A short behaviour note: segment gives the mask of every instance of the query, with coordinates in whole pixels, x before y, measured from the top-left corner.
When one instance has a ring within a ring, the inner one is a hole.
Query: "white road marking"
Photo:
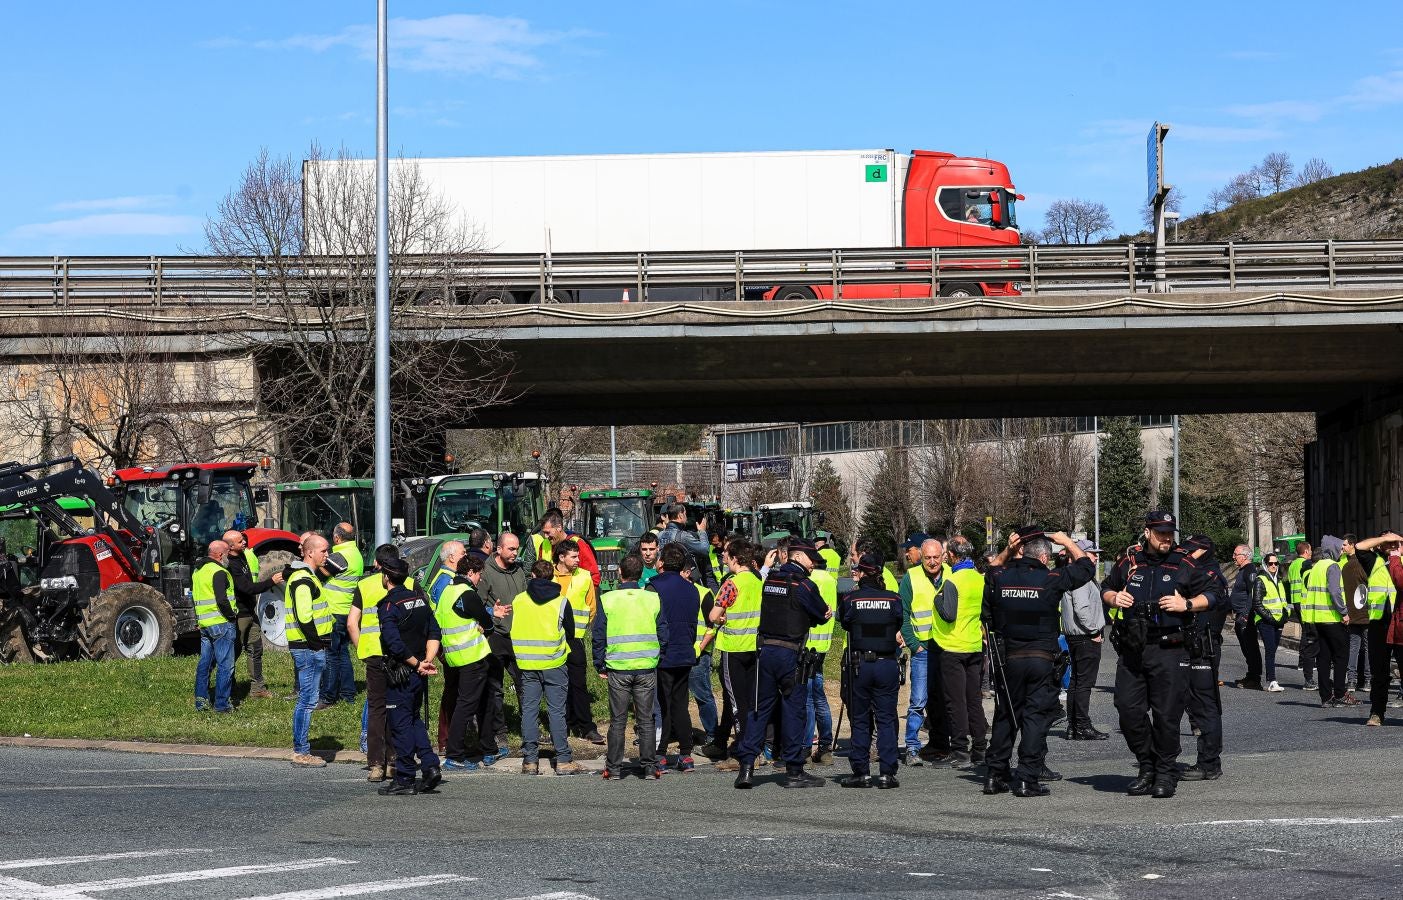
[[[417,888],[453,882],[472,882],[478,878],[449,874],[432,875],[408,877],[382,881],[318,888],[245,898],[242,900],[326,900]]]
[[[1159,879],[1163,877],[1163,875],[1154,873],[1148,873],[1144,875],[1143,874],[1142,879],[1149,880],[1155,880]]]
[[[1046,895],[1047,900],[1094,900],[1083,895],[1078,895],[1064,891],[1060,891]]]
[[[1249,848],[1249,852],[1261,852],[1294,855],[1298,855],[1288,851],[1272,848],[1258,847],[1260,848]]]
[[[273,864],[248,865],[118,878],[56,885],[51,889],[54,893],[65,897],[72,893],[93,892],[123,889],[134,887],[191,882],[260,874],[269,874],[335,865],[353,865],[354,861],[331,857],[326,857]]]
[[[81,769],[55,770],[59,773],[66,774],[132,774],[154,772],[186,772],[219,771],[222,767],[212,766],[203,767],[162,767],[126,769]]]
[[[1053,872],[1053,870],[1046,868],[1030,868],[1030,871],[1039,872],[1049,873]]]
[[[0,870],[8,870],[67,865],[71,864],[124,859],[146,858],[212,852],[206,848],[152,850],[72,856],[36,858],[0,862]]]
[[[934,877],[939,873],[921,872],[908,872],[907,875],[917,877]]]
[[[1383,824],[1388,823],[1391,819],[1381,818],[1319,818],[1308,817],[1304,818],[1285,818],[1230,820],[1219,820],[1181,824],[1174,827],[1216,826],[1231,825],[1272,825],[1297,826],[1342,825]]]
[[[514,898],[510,900],[599,900],[589,895],[575,892],[564,891]]]
[[[56,894],[52,887],[34,882],[26,881],[5,876],[0,876],[0,896],[8,900],[97,900],[97,898],[77,893],[68,893]]]

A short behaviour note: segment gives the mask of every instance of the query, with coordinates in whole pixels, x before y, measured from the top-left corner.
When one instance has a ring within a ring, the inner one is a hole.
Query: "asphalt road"
[[[903,770],[899,791],[784,790],[768,782],[749,792],[734,791],[729,778],[706,769],[653,782],[604,783],[596,777],[526,779],[506,772],[452,777],[435,796],[379,798],[358,768],[342,765],[307,772],[269,761],[0,748],[0,898],[145,900],[211,897],[292,900],[367,896],[507,900],[572,900],[626,898],[999,896],[1048,898],[1231,897],[1403,897],[1403,785],[1395,774],[1403,727],[1364,728],[1365,711],[1321,710],[1290,667],[1280,674],[1285,694],[1225,690],[1226,776],[1218,782],[1183,784],[1175,799],[1129,798],[1122,792],[1135,770],[1119,734],[1102,743],[1068,743],[1054,730],[1048,761],[1067,776],[1047,799],[983,798],[974,774],[930,769]],[[1115,720],[1110,694],[1097,692],[1092,715],[1106,728]],[[1222,673],[1229,680],[1242,672],[1232,647]],[[844,774],[843,759],[820,775]],[[1112,680],[1108,657],[1101,684]]]

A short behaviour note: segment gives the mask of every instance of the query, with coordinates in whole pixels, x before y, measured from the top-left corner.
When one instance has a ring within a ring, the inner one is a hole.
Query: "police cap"
[[[1042,526],[1035,524],[1030,524],[1016,529],[1016,532],[1022,542],[1026,542],[1038,538],[1045,537],[1045,531]]]
[[[788,546],[788,550],[791,554],[797,551],[805,552],[809,554],[811,559],[817,560],[819,558],[817,548],[813,540],[802,538],[791,538]]]
[[[1152,510],[1145,516],[1145,526],[1151,530],[1162,531],[1172,531],[1177,530],[1177,522],[1173,513],[1165,510]]]
[[[402,579],[408,576],[409,572],[409,565],[403,558],[393,557],[388,557],[379,561],[381,571],[393,579]]]

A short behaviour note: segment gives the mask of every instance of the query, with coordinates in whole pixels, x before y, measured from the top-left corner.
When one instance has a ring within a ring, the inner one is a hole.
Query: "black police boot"
[[[1084,726],[1079,728],[1069,730],[1067,736],[1069,740],[1094,741],[1104,741],[1109,739],[1109,735],[1091,726]]]
[[[1127,787],[1127,794],[1130,796],[1144,796],[1150,794],[1154,785],[1154,778],[1153,773],[1149,772],[1141,771],[1137,778]]]
[[[845,788],[869,788],[871,785],[870,776],[866,774],[861,774],[855,773],[843,777],[839,779],[839,784]]]
[[[895,776],[891,775],[879,775],[875,780],[875,786],[879,789],[885,790],[888,789],[894,789],[899,787],[899,782]]]
[[[1179,780],[1184,781],[1193,781],[1216,780],[1222,777],[1221,769],[1206,769],[1197,764],[1183,770],[1179,776]]]
[[[1175,797],[1176,789],[1176,782],[1171,779],[1157,781],[1154,785],[1151,796],[1156,799]]]
[[[1051,793],[1050,789],[1036,781],[1018,779],[1014,779],[1011,787],[1012,795],[1022,798],[1047,796]]]
[[[443,779],[440,767],[436,767],[431,769],[423,775],[422,783],[419,788],[420,793],[432,793],[442,783]]]
[[[1061,773],[1051,770],[1044,765],[1039,773],[1037,777],[1039,782],[1045,782],[1060,781],[1063,777]]]
[[[782,786],[787,789],[797,789],[817,787],[825,784],[824,779],[810,774],[801,769],[789,771]]]
[[[377,793],[382,796],[403,795],[414,795],[418,793],[418,789],[414,783],[405,784],[392,780],[387,780],[377,789]]]
[[[754,768],[753,764],[741,764],[741,765],[734,783],[735,789],[751,789],[753,785]]]
[[[988,795],[994,795],[1009,792],[1010,788],[1008,781],[1005,777],[999,776],[991,773],[986,775],[983,790],[983,794]]]

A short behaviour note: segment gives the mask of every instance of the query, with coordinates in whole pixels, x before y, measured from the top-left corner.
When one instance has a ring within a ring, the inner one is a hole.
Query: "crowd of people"
[[[1325,707],[1356,706],[1353,691],[1370,690],[1369,726],[1384,722],[1394,664],[1403,659],[1403,622],[1393,602],[1403,579],[1399,535],[1324,537],[1316,547],[1301,543],[1289,563],[1270,551],[1255,565],[1246,546],[1234,547],[1230,584],[1208,538],[1179,534],[1173,514],[1152,510],[1138,543],[1115,556],[1098,582],[1101,548],[1031,524],[1015,532],[1001,551],[980,556],[965,537],[909,536],[892,566],[871,543],[853,542],[846,563],[826,539],[785,538],[772,547],[688,527],[686,507],[677,503],[619,564],[618,582],[603,592],[588,542],[571,534],[555,509],[525,541],[510,532],[446,541],[420,585],[393,543],[362,559],[351,525],[301,536],[301,559],[263,579],[237,531],[213,542],[193,574],[193,595],[202,635],[195,705],[228,712],[234,652],[259,593],[282,584],[286,634],[297,672],[292,763],[325,766],[309,749],[312,713],[357,697],[350,652],[366,667],[362,749],[383,795],[433,791],[446,771],[474,772],[519,756],[522,774],[539,775],[543,755],[561,776],[585,771],[572,757],[571,735],[605,748],[604,780],[694,772],[698,752],[751,789],[758,764],[782,768],[787,789],[822,785],[806,766],[832,764],[836,732],[823,671],[829,652],[840,652],[839,727],[846,712],[851,732],[845,787],[897,788],[899,766],[983,768],[985,793],[1043,796],[1060,776],[1046,765],[1047,730],[1064,716],[1069,740],[1106,741],[1110,735],[1092,722],[1091,698],[1107,639],[1117,651],[1114,693],[1119,729],[1140,767],[1130,794],[1172,797],[1179,782],[1222,777],[1220,647],[1229,617],[1248,669],[1236,687],[1280,692],[1275,659],[1287,621],[1300,621],[1300,670]],[[609,721],[603,735],[591,712],[591,681],[606,685]],[[1197,760],[1180,766],[1180,727],[1187,713],[1196,737]],[[507,689],[516,695],[521,742],[515,753],[508,746]],[[265,693],[258,654],[248,652],[252,688]],[[439,709],[428,709],[428,682],[443,677]],[[900,684],[910,681],[905,714],[898,715]],[[989,723],[983,701],[992,694],[996,714]]]

